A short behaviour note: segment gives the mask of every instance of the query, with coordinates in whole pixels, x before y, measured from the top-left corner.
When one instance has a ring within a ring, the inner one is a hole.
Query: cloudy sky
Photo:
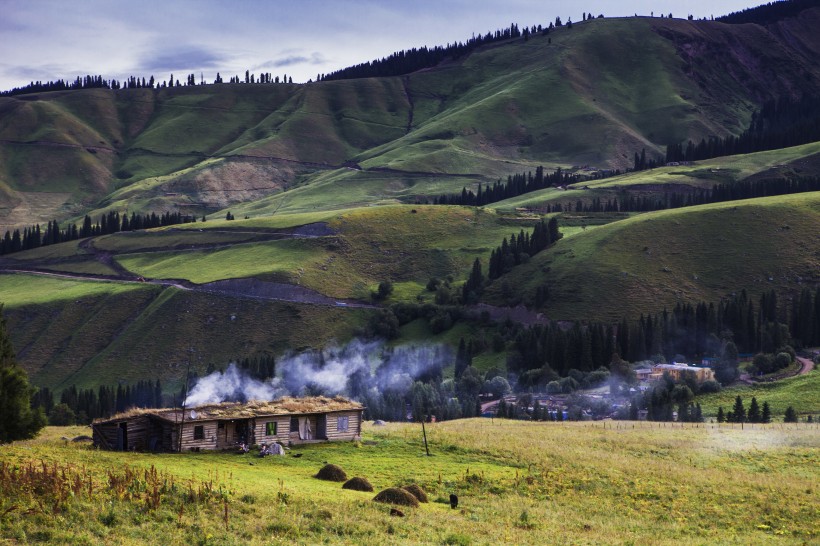
[[[402,49],[465,40],[475,33],[484,33],[516,23],[522,26],[545,24],[557,17],[579,21],[584,10],[607,16],[656,15],[663,13],[683,17],[690,13],[699,18],[720,15],[759,4],[764,0],[583,0],[337,0],[72,0],[0,0],[0,89],[5,90],[39,80],[73,79],[78,75],[92,74],[122,80],[131,75],[166,81],[172,72],[179,79],[192,72],[210,83],[218,71],[226,81],[233,75],[244,75],[245,70],[291,76],[295,82],[303,82],[327,72],[383,56]]]

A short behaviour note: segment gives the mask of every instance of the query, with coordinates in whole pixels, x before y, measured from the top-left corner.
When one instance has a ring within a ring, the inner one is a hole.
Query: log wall
[[[350,412],[344,412],[332,413],[327,415],[327,440],[331,441],[354,440],[360,437],[361,431],[361,421],[362,411],[352,411]],[[348,425],[347,432],[342,432],[338,431],[338,417],[343,416],[348,417]]]
[[[181,451],[213,450],[217,449],[217,421],[186,421],[182,426],[182,434]],[[194,439],[194,432],[196,426],[202,426],[204,434],[202,439]]]
[[[289,440],[290,428],[290,416],[283,416],[262,417],[257,417],[254,421],[253,431],[254,443],[259,444],[265,443],[269,444],[275,441],[287,445]],[[269,422],[277,422],[277,434],[270,436],[266,435],[266,424]]]

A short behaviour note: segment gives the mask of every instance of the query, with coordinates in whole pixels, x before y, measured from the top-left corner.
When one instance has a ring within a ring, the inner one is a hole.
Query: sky
[[[191,73],[211,83],[218,71],[226,82],[233,75],[244,77],[245,71],[291,77],[296,84],[329,72],[414,47],[443,45],[518,23],[519,27],[550,23],[557,16],[579,22],[584,11],[609,17],[669,13],[682,18],[691,13],[697,18],[717,16],[760,4],[764,0],[583,0],[337,0],[0,0],[0,91],[22,86],[32,81],[73,80],[76,76],[90,74],[121,80],[133,76],[166,80],[172,75],[183,81]]]

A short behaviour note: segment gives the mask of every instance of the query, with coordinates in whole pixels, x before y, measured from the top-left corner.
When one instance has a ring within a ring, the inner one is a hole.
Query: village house
[[[680,381],[685,373],[692,373],[698,383],[714,379],[714,372],[711,368],[691,366],[673,363],[674,364],[655,364],[651,369],[649,374],[638,374],[639,378],[644,375],[648,381],[661,380],[664,374],[668,373],[673,380]],[[640,370],[643,372],[646,370]]]
[[[341,397],[331,398],[319,396],[300,398],[286,397],[278,400],[241,403],[223,403],[183,409],[134,409],[92,423],[94,446],[109,450],[168,452],[235,449],[238,445],[247,445],[278,442],[285,445],[294,445],[330,441],[359,440],[364,408],[361,404]]]

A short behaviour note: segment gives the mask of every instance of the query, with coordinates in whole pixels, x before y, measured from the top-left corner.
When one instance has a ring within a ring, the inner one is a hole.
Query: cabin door
[[[316,439],[327,439],[326,422],[326,415],[318,415],[317,418],[316,432],[315,435]]]
[[[118,427],[117,436],[117,450],[122,451],[128,451],[128,446],[127,423],[120,423]]]
[[[249,444],[249,432],[248,421],[240,421],[236,423],[236,436],[238,444]]]

